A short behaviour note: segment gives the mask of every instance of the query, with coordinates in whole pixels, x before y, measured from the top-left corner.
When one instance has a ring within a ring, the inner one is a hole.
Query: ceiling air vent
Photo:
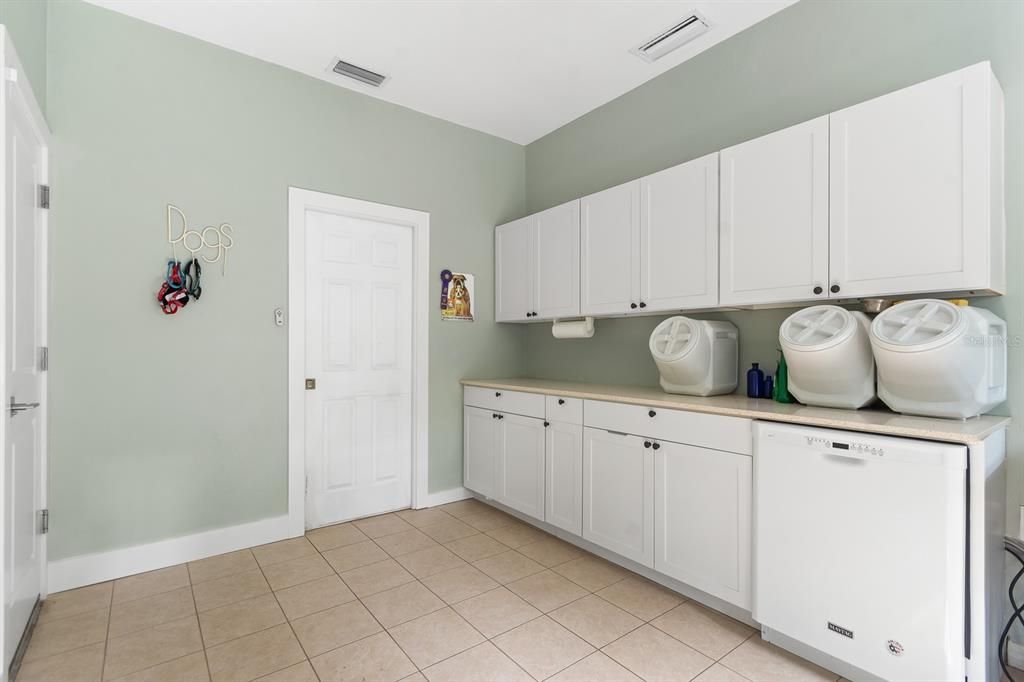
[[[351,78],[374,87],[379,87],[387,80],[387,76],[366,69],[339,59],[335,59],[329,67],[329,70],[337,74]]]
[[[693,12],[692,14],[675,25],[665,30],[630,51],[648,62],[653,62],[700,36],[710,28],[710,22],[698,12]]]

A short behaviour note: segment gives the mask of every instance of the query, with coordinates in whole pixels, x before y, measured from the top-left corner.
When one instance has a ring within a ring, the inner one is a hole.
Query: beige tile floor
[[[52,595],[46,601],[16,682],[125,680],[155,682],[262,680],[268,682],[430,680],[552,680],[556,681],[647,680],[714,682],[836,680],[837,676],[762,641],[754,630],[471,499],[428,510],[398,512],[311,531],[306,536]]]

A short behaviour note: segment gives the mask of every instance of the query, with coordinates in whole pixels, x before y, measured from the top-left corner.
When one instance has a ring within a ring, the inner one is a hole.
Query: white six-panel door
[[[412,437],[412,331],[413,227],[362,217],[306,210],[306,375],[316,379],[316,389],[306,391],[307,520],[312,527],[406,507],[411,503]]]
[[[3,118],[0,158],[3,164],[3,247],[3,288],[4,369],[3,418],[4,461],[2,570],[0,576],[3,587],[3,673],[7,671],[38,599],[45,596],[45,548],[39,516],[44,501],[45,383],[40,361],[41,347],[46,346],[46,218],[39,204],[40,185],[48,182],[48,131],[7,35],[0,30],[0,88],[0,114]]]
[[[582,444],[583,428],[580,424],[573,424],[551,421],[546,430],[546,475],[545,479],[546,493],[544,521],[576,535],[580,535],[582,531],[582,514],[583,448]]]
[[[543,420],[511,414],[499,414],[499,436],[497,486],[496,499],[510,507],[539,520],[544,519],[544,504],[545,438]]]
[[[751,503],[752,469],[750,456],[661,441],[655,453],[655,569],[663,573],[743,608],[750,609],[751,555]]]
[[[718,302],[718,204],[719,157],[718,152],[662,171],[641,179],[640,266],[640,307],[647,312],[716,306]]]
[[[624,314],[638,309],[639,299],[640,181],[636,180],[580,199],[581,285],[581,315],[603,315]]]
[[[596,544],[649,567],[654,564],[654,466],[652,449],[644,447],[644,438],[586,427],[584,431],[583,494],[583,537]]]
[[[988,287],[989,227],[1000,218],[991,215],[993,184],[999,180],[990,173],[994,156],[1003,152],[993,148],[993,104],[1001,112],[1001,96],[986,64],[981,64],[830,114],[830,259],[831,284],[839,288],[838,296],[873,296],[934,291],[954,291]]]
[[[720,237],[721,253],[720,304],[724,306],[822,299],[828,298],[828,162],[829,156],[828,117],[824,116],[720,151],[721,175]]]
[[[533,289],[535,302],[532,311],[537,313],[536,319],[547,319],[577,316],[580,312],[580,242],[579,199],[544,211],[535,216],[535,232]]]
[[[510,321],[527,320],[527,312],[532,312],[534,308],[533,278],[534,264],[534,218],[530,216],[495,228],[495,286],[496,298],[495,317],[496,321]]]

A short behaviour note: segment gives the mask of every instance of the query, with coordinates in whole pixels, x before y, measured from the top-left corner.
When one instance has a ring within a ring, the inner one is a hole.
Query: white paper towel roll
[[[581,320],[564,321],[556,320],[553,321],[552,332],[553,337],[557,339],[567,339],[590,338],[595,334],[594,317],[587,317]]]

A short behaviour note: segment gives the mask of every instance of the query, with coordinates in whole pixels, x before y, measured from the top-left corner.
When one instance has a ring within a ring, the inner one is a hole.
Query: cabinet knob
[[[815,286],[813,290],[814,295],[819,295],[823,293],[823,288],[820,286]]]
[[[547,421],[544,421],[543,423],[544,427],[549,427],[550,425],[551,424]]]
[[[650,410],[648,413],[648,416],[652,418],[656,416],[656,412],[654,410]]]
[[[658,450],[661,447],[659,443],[655,442],[651,445],[654,450]]]
[[[565,400],[560,398],[558,401],[557,401],[559,405],[563,405],[565,404]]]
[[[648,305],[644,302],[642,300],[639,304],[639,307],[642,308],[646,308],[647,306]]]
[[[504,415],[500,414],[498,414],[497,417],[500,421],[501,420],[504,418]]]
[[[837,284],[833,284],[830,288],[831,293],[839,293],[841,287]]]
[[[501,392],[497,392],[496,390],[495,395],[495,397],[500,397],[502,395]]]
[[[526,315],[527,318],[532,317],[532,312],[527,312]]]
[[[499,416],[495,413],[492,413],[492,419],[495,419]]]
[[[635,303],[631,303],[630,306],[631,309],[635,309],[639,306]]]
[[[645,448],[650,448],[652,447],[652,443],[649,441],[644,441],[643,445],[644,445]]]

